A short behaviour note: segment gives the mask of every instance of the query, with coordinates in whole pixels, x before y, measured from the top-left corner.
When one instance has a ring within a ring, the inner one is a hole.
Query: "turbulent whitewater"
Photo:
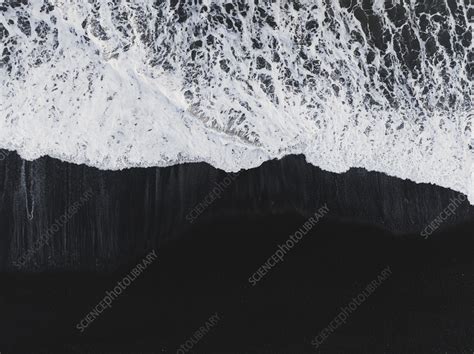
[[[352,167],[361,167],[420,182],[430,182],[465,193],[474,201],[472,84],[473,80],[472,9],[465,0],[372,0],[251,1],[161,0],[49,0],[19,1],[7,0],[0,3],[0,147],[18,151],[27,160],[47,155],[104,169],[118,169],[135,166],[162,166],[191,161],[206,161],[217,167],[231,171],[257,166],[266,160],[290,154],[304,154],[309,162],[329,171],[342,172]]]

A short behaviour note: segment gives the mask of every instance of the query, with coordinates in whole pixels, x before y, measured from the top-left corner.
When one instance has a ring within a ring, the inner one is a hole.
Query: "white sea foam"
[[[424,7],[414,1],[375,1],[372,7],[365,1],[352,1],[355,7],[343,7],[350,0],[261,1],[259,6],[249,1],[234,1],[222,6],[219,1],[203,0],[200,5],[185,5],[194,1],[106,1],[38,0],[25,5],[20,1],[6,1],[0,7],[0,147],[18,151],[27,160],[47,155],[104,169],[118,169],[136,166],[163,166],[192,161],[204,161],[230,172],[255,167],[264,161],[290,154],[304,154],[309,162],[329,171],[343,172],[352,167],[360,167],[419,182],[428,182],[466,193],[474,203],[474,188],[472,106],[472,66],[468,67],[468,54],[472,55],[472,27],[468,22],[467,7],[450,0],[437,0]]]

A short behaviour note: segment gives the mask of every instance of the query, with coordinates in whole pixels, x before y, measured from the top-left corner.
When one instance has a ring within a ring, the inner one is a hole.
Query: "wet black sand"
[[[0,271],[16,272],[57,271],[109,271],[131,258],[141,256],[145,250],[162,246],[191,230],[190,215],[196,216],[194,209],[214,192],[216,186],[230,179],[227,173],[204,163],[179,165],[165,168],[139,168],[120,171],[103,171],[82,165],[75,165],[46,157],[32,162],[24,161],[13,153],[0,163],[0,266]],[[325,202],[330,210],[328,217],[336,223],[343,221],[369,224],[399,235],[421,232],[459,193],[430,184],[421,184],[355,168],[343,174],[330,173],[308,164],[302,156],[289,156],[281,160],[267,162],[257,168],[233,174],[231,184],[220,189],[219,196],[206,206],[192,222],[213,222],[227,216],[234,219],[286,214],[296,214],[308,217]],[[39,248],[24,266],[16,267],[15,263],[38,243],[43,235],[89,190],[92,196],[64,223],[60,223],[45,245]],[[455,213],[442,224],[440,229],[474,220],[474,207],[465,202],[456,208]]]
[[[309,233],[253,288],[247,279],[276,249],[276,244],[284,242],[306,219],[293,213],[269,217],[219,219],[210,224],[196,225],[179,240],[157,249],[158,259],[115,300],[111,308],[106,310],[82,334],[74,327],[141,258],[124,264],[116,271],[108,275],[95,273],[55,273],[2,275],[0,295],[0,327],[2,352],[113,353],[173,353],[216,311],[221,319],[191,350],[196,353],[313,353],[310,342],[356,295],[386,267],[390,266],[392,274],[319,348],[320,353],[471,353],[474,349],[474,270],[472,224],[462,225],[424,240],[415,235],[400,237],[370,226],[351,223],[321,222]]]

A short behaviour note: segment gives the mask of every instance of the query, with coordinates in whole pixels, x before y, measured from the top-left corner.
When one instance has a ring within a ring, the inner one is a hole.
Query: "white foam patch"
[[[232,1],[232,8],[217,1],[203,0],[201,5],[185,5],[186,1],[156,4],[143,0],[101,2],[97,1],[38,0],[26,5],[0,5],[0,147],[18,151],[22,157],[30,160],[46,155],[103,169],[170,165],[178,163],[204,161],[228,171],[252,168],[267,160],[291,154],[304,154],[309,162],[328,171],[343,172],[352,167],[360,167],[415,181],[432,183],[464,193],[474,202],[474,186],[472,112],[472,74],[469,70],[468,56],[472,51],[472,27],[467,20],[467,7],[440,1],[436,10],[423,9],[408,1],[377,1],[369,10],[361,4],[352,8],[344,8],[336,1],[269,1],[257,6],[252,2]]]

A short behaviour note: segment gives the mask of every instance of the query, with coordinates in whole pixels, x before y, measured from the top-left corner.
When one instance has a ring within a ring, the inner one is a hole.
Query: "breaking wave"
[[[271,1],[155,0],[73,1],[63,0],[7,1],[0,2],[0,147],[18,151],[27,160],[47,155],[104,169],[118,169],[136,166],[160,166],[193,161],[206,161],[217,167],[234,171],[257,166],[266,160],[290,154],[304,154],[309,162],[329,171],[342,172],[352,167],[361,167],[416,181],[433,183],[465,193],[474,202],[474,188],[472,107],[473,53],[471,18],[474,10],[468,6],[469,1],[445,0],[317,0]]]

